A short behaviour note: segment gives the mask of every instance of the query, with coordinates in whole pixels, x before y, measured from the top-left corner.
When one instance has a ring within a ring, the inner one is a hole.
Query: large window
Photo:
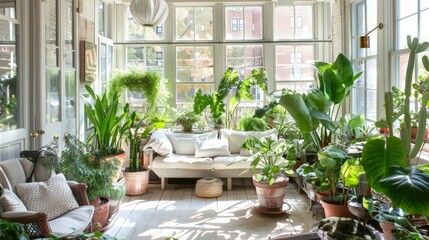
[[[368,120],[377,121],[377,114],[376,110],[377,102],[377,31],[372,32],[369,36],[371,40],[371,48],[359,48],[359,37],[371,30],[375,26],[377,26],[377,1],[365,0],[364,1],[360,1],[352,5],[352,17],[353,21],[352,28],[352,61],[355,72],[363,71],[364,72],[357,81],[352,91],[351,109],[351,113],[356,114],[363,114]]]
[[[196,91],[200,89],[205,93],[210,93],[217,88],[226,69],[230,67],[239,72],[241,79],[250,76],[253,69],[265,68],[268,76],[268,92],[285,87],[300,90],[314,86],[315,76],[311,63],[316,59],[330,61],[330,43],[325,43],[316,37],[315,32],[316,26],[318,30],[318,36],[327,36],[323,40],[329,42],[329,27],[321,26],[328,21],[330,3],[303,3],[299,5],[283,7],[277,6],[271,1],[265,1],[241,4],[228,1],[212,2],[173,1],[169,4],[170,14],[162,27],[146,28],[136,25],[130,14],[126,3],[122,3],[125,16],[124,29],[128,31],[124,38],[119,36],[118,51],[120,55],[126,56],[124,61],[119,60],[119,68],[126,67],[136,67],[146,69],[156,69],[163,73],[168,80],[169,88],[174,97],[171,101],[173,105],[178,111],[192,106]],[[254,107],[265,105],[265,96],[259,88],[255,87],[251,89],[254,100],[244,102],[240,105],[241,109],[253,111]],[[159,39],[147,39],[148,31]],[[313,15],[326,10],[326,14]],[[156,35],[159,31],[160,36]]]
[[[396,18],[395,16],[396,24],[396,35],[397,39],[396,43],[396,49],[402,49],[407,48],[406,37],[408,34],[412,37],[419,37],[420,41],[429,41],[429,33],[427,30],[427,24],[429,21],[429,1],[425,0],[396,0]]]
[[[8,131],[19,128],[18,113],[19,115],[19,94],[17,86],[18,81],[17,68],[17,36],[18,22],[15,18],[15,8],[14,3],[12,5],[5,7],[0,7],[0,15],[2,16],[2,20],[0,20],[0,53],[2,61],[0,61],[0,132]]]
[[[263,27],[262,22],[263,17],[262,12],[262,6],[229,6],[225,8],[225,40],[250,40],[263,39]]]

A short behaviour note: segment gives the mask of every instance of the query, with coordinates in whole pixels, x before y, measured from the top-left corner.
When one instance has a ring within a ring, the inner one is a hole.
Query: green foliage
[[[247,150],[251,153],[252,159],[250,164],[250,168],[253,173],[257,173],[257,167],[262,167],[262,173],[257,174],[257,180],[267,182],[270,186],[274,183],[277,176],[286,173],[292,173],[291,166],[295,165],[296,155],[296,150],[293,143],[288,143],[283,139],[276,141],[270,138],[259,139],[255,137],[252,136],[248,137],[243,145],[243,149]],[[282,157],[286,154],[286,158]]]
[[[123,197],[124,193],[122,189],[115,188],[112,183],[112,179],[117,173],[118,167],[120,163],[116,158],[112,160],[107,161],[96,151],[89,151],[87,146],[72,135],[66,134],[64,138],[65,142],[65,148],[62,152],[61,157],[60,172],[64,174],[67,180],[78,181],[76,182],[84,183],[88,186],[87,191],[89,200],[93,200],[101,196],[112,197],[119,199]]]
[[[156,103],[159,103],[160,105],[164,104],[171,95],[168,91],[166,87],[166,79],[161,78],[157,72],[148,70],[149,71],[141,71],[134,68],[132,71],[126,72],[116,74],[110,82],[109,89],[109,95],[113,95],[115,93],[121,94],[127,89],[133,92],[141,92],[147,100],[149,109],[152,109],[156,107]]]
[[[242,80],[240,77],[239,72],[235,71],[232,67],[229,67],[224,74],[219,84],[218,91],[214,91],[211,95],[205,94],[203,96],[201,90],[198,90],[195,96],[194,103],[194,112],[201,114],[209,105],[213,121],[216,124],[224,124],[224,114],[227,113],[227,127],[231,129],[233,120],[234,113],[241,101],[246,100],[252,100],[251,88],[256,85],[265,92],[267,91],[267,84],[268,80],[266,76],[266,72],[264,68],[258,70],[253,68],[251,75]],[[227,104],[225,101],[233,88],[235,90]]]
[[[0,126],[3,124],[12,126],[16,125],[17,115],[17,93],[16,95],[17,87],[17,80],[16,76],[4,79],[0,79]]]
[[[20,223],[12,222],[1,219],[0,220],[0,239],[5,240],[25,240],[29,239],[29,235],[25,232],[24,225]]]
[[[88,138],[87,143],[94,145],[101,155],[105,156],[118,154],[122,152],[121,144],[123,136],[126,130],[123,126],[126,117],[127,117],[129,110],[129,104],[126,104],[123,109],[122,113],[120,113],[119,100],[119,95],[115,92],[112,96],[108,96],[105,92],[101,97],[95,94],[93,90],[89,85],[84,85],[93,100],[93,104],[87,103],[84,106],[85,113],[89,120],[93,125],[90,129],[94,131]]]
[[[268,126],[263,119],[250,117],[246,116],[248,117],[243,117],[239,120],[238,129],[238,130],[247,131],[264,131],[268,129]]]
[[[140,171],[142,170],[141,162],[139,154],[140,146],[141,141],[147,137],[147,136],[154,127],[151,125],[146,127],[143,132],[139,132],[143,124],[144,118],[141,118],[138,122],[137,117],[137,113],[134,111],[128,118],[126,123],[126,127],[127,131],[125,132],[126,140],[130,147],[129,165],[129,169],[131,172]]]
[[[192,131],[192,129],[193,125],[201,120],[201,115],[192,111],[188,111],[184,113],[179,115],[176,119],[175,122],[177,124],[182,125],[183,131]]]

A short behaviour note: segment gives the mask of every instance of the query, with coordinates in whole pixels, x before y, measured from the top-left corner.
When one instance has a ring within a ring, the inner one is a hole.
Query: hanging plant
[[[166,85],[166,79],[163,79],[157,72],[149,70],[147,71],[140,71],[134,68],[133,70],[116,74],[109,84],[109,95],[116,92],[121,93],[127,89],[134,93],[143,93],[143,94],[147,101],[149,109],[153,109],[156,105],[156,103],[163,104],[171,95],[167,89],[164,85]]]

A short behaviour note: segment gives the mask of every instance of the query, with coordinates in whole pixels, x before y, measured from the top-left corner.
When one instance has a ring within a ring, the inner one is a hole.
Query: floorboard
[[[200,198],[195,195],[195,184],[169,184],[164,191],[160,190],[160,184],[151,184],[147,193],[141,196],[125,197],[115,218],[111,220],[110,228],[105,233],[122,239],[163,239],[173,236],[181,240],[192,239],[264,239],[281,234],[293,234],[307,232],[316,220],[312,218],[312,213],[309,209],[309,202],[306,195],[298,193],[293,181],[287,186],[286,202],[290,207],[290,213],[272,216],[264,215],[254,208],[257,203],[257,196],[251,179],[233,179],[232,191],[227,191],[224,183],[223,194],[216,198]]]

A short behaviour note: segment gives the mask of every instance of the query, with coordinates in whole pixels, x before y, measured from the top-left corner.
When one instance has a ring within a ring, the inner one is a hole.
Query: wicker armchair
[[[94,210],[94,207],[89,205],[89,201],[86,192],[87,185],[75,182],[67,181],[70,187],[76,200],[80,206],[79,208],[66,213],[59,217],[49,220],[46,213],[29,211],[23,212],[16,212],[12,211],[4,212],[0,203],[0,217],[4,219],[24,224],[24,226],[31,239],[38,238],[44,238],[49,237],[52,232],[62,233],[67,234],[76,231],[83,230],[87,230],[91,231],[91,221]],[[37,160],[36,165],[31,161],[25,158],[19,158],[0,162],[0,182],[1,186],[15,192],[15,186],[20,183],[25,183],[29,179],[35,182],[46,181],[51,177],[52,172],[46,170],[41,166],[41,162]]]

